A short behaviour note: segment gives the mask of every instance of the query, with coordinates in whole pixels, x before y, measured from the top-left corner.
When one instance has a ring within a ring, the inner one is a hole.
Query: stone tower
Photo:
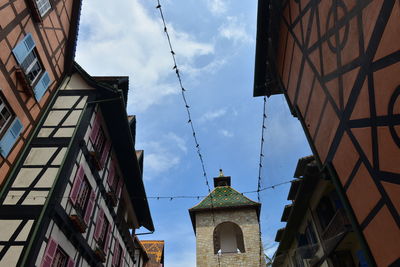
[[[265,263],[260,243],[259,219],[261,204],[253,201],[243,195],[231,187],[231,178],[223,175],[221,170],[220,176],[214,179],[214,190],[198,204],[190,209],[189,211],[196,236],[196,254],[197,267],[254,267],[265,266]]]

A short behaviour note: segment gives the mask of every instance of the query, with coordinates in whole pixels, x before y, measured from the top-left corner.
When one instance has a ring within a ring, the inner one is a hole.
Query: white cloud
[[[226,13],[227,9],[226,1],[222,0],[208,0],[207,3],[207,5],[210,11],[213,15],[221,15]]]
[[[235,43],[249,43],[254,41],[251,35],[247,33],[245,23],[241,22],[237,17],[232,16],[228,16],[226,22],[222,24],[219,28],[219,33],[222,37],[232,41]]]
[[[164,172],[174,167],[180,163],[180,157],[174,153],[162,147],[161,143],[153,142],[149,144],[150,148],[152,145],[153,147],[154,153],[150,153],[145,156],[144,164],[146,169],[149,171],[149,175],[145,175],[145,178],[151,180],[154,176]],[[154,149],[155,147],[159,149]]]
[[[182,151],[186,153],[188,149],[187,150],[186,141],[182,138],[173,133],[168,133],[167,136],[170,139],[175,142],[178,148]]]
[[[102,0],[95,1],[84,1],[81,22],[81,26],[76,59],[91,75],[130,75],[130,92],[129,103],[135,111],[144,111],[150,106],[158,103],[167,96],[179,93],[179,89],[176,83],[173,70],[173,65],[169,49],[160,19],[153,19],[139,0],[120,0],[117,5],[110,5],[110,1]],[[167,25],[170,36],[177,54],[179,64],[190,66],[194,73],[196,68],[191,65],[196,57],[204,55],[214,55],[214,44],[207,42],[200,42],[187,33],[176,30],[173,25]]]
[[[225,115],[227,111],[227,110],[223,108],[221,109],[216,110],[212,111],[209,111],[205,113],[200,117],[199,122],[205,122],[210,121]]]
[[[232,132],[225,129],[222,129],[218,131],[219,133],[225,137],[233,137],[234,135]]]

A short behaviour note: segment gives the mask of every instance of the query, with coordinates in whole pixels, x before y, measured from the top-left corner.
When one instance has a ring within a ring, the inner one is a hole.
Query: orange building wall
[[[33,18],[33,13],[27,3],[32,0],[22,0],[10,1],[0,0],[0,86],[2,94],[15,114],[21,121],[23,125],[23,129],[19,138],[6,158],[3,158],[0,154],[0,186],[4,181],[9,171],[15,162],[19,153],[24,146],[42,111],[50,99],[50,95],[58,86],[63,78],[64,68],[64,63],[69,35],[69,29],[72,16],[72,5],[74,0],[68,0],[50,1],[52,5],[52,9],[44,16],[42,22],[38,22]],[[20,81],[16,78],[16,67],[18,65],[12,52],[13,48],[25,37],[27,33],[31,33],[36,44],[36,49],[43,64],[43,68],[48,72],[51,79],[51,84],[43,97],[37,102],[35,98],[27,93],[23,88]]]
[[[318,156],[323,164],[331,163],[336,171],[373,255],[378,266],[387,266],[395,262],[400,263],[400,103],[400,2],[393,0],[358,1],[354,0],[324,0],[320,1],[298,0],[289,0],[284,7],[279,31],[280,37],[277,56],[277,70],[291,105],[304,124],[308,136]]]

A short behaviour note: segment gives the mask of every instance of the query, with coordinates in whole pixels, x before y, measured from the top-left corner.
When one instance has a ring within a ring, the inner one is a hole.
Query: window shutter
[[[89,221],[92,214],[94,204],[95,200],[95,194],[94,190],[91,190],[91,193],[87,206],[84,218],[84,221],[87,226],[89,225]]]
[[[117,199],[121,198],[120,197],[123,185],[123,179],[121,176],[118,184],[116,195],[117,193]]]
[[[100,208],[96,221],[96,226],[94,235],[94,239],[97,241],[99,238],[101,234],[102,227],[104,220],[104,212],[102,208]]]
[[[105,163],[109,154],[110,149],[111,145],[111,142],[108,140],[107,140],[101,156],[100,163],[101,167],[104,168]]]
[[[108,177],[107,181],[110,187],[112,186],[115,176],[115,169],[113,161],[111,161],[109,174]]]
[[[34,49],[35,45],[35,43],[33,39],[31,33],[27,34],[23,40],[17,44],[17,45],[13,50],[14,56],[15,56],[18,63],[21,64],[29,53]]]
[[[67,267],[74,267],[75,265],[75,263],[73,259],[71,258],[69,258],[68,261]]]
[[[100,126],[100,116],[98,111],[97,113],[94,120],[92,128],[92,131],[90,135],[90,139],[94,145],[95,140],[99,130]]]
[[[8,155],[11,150],[23,127],[22,124],[18,118],[16,118],[11,125],[0,141],[0,143],[1,153],[4,158]]]
[[[83,180],[84,174],[84,170],[82,165],[81,165],[78,170],[76,175],[74,181],[69,198],[74,206],[78,198],[79,189],[80,189]]]
[[[122,250],[120,263],[119,266],[125,266],[125,263],[124,265],[125,261],[125,250]]]
[[[51,82],[50,77],[47,71],[46,71],[36,85],[34,89],[34,92],[36,100],[38,101],[42,98],[45,93]]]
[[[42,261],[41,267],[51,267],[52,265],[53,260],[56,253],[57,247],[58,244],[51,238],[50,238],[47,244],[46,248]]]
[[[110,238],[112,234],[111,229],[111,222],[108,226],[106,240],[105,239],[105,243],[104,250],[106,256],[108,252],[108,246]]]
[[[112,263],[112,267],[116,267],[118,263],[119,257],[117,256],[120,256],[119,253],[120,246],[118,241],[116,237],[115,239],[114,250]]]

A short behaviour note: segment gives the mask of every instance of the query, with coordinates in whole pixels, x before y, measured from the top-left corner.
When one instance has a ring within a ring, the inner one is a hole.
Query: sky
[[[257,190],[263,107],[263,99],[252,97],[254,69],[257,0],[160,0],[182,79],[209,181],[212,186],[212,178],[218,176],[221,167],[226,175],[232,177],[232,187],[241,192]],[[173,67],[173,63],[157,5],[157,0],[119,0],[110,2],[105,0],[84,0],[83,4],[76,56],[76,61],[92,76],[129,76],[128,114],[137,116],[136,149],[144,149],[144,180],[147,196],[194,196],[207,194],[207,188],[189,124],[179,85]],[[292,116],[282,94],[267,98],[267,113],[262,174],[262,186],[266,187],[293,179],[293,175],[298,159],[312,154],[298,120]],[[172,267],[195,267],[195,237],[188,211],[201,200],[195,199],[148,199],[156,231],[151,235],[141,235],[139,239],[165,240],[165,265]],[[274,241],[276,231],[285,226],[280,221],[284,206],[289,203],[286,199],[289,188],[287,184],[261,192],[262,211],[260,220],[264,247],[267,254],[271,256],[278,246]],[[250,199],[257,200],[257,194],[247,194]],[[143,234],[147,229],[139,229]]]

